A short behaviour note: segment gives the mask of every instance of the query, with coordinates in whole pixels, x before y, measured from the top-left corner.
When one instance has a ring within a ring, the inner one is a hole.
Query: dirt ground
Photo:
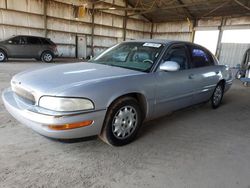
[[[143,126],[139,137],[135,142],[123,147],[111,147],[98,139],[94,139],[73,143],[64,143],[51,140],[37,134],[19,123],[8,114],[0,100],[0,188],[25,187],[88,187],[103,188],[110,187],[129,188],[140,187],[161,188],[165,187],[172,188],[250,188],[250,88],[243,87],[239,82],[235,82],[231,90],[226,94],[221,107],[216,110],[212,110],[209,104],[189,108],[160,119],[150,122]],[[36,63],[24,61],[0,63],[0,87],[1,91],[8,86],[11,78],[14,74],[28,68],[51,66],[51,64]]]

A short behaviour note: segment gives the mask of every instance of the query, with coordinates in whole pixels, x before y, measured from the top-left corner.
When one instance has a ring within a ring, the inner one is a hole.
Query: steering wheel
[[[149,59],[145,59],[144,61],[143,59],[143,63],[148,63],[153,64],[153,61]]]

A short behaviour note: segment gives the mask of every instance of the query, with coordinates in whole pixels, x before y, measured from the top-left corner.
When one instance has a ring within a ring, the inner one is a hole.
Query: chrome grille
[[[26,99],[32,102],[33,103],[35,103],[35,99],[33,95],[29,92],[15,85],[12,85],[12,91],[17,95],[22,98]]]

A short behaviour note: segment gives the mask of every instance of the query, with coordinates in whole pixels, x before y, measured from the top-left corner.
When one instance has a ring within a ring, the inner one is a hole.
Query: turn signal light
[[[75,123],[60,125],[49,125],[48,128],[52,130],[66,130],[78,128],[89,126],[93,123],[93,120],[88,120],[86,121]]]

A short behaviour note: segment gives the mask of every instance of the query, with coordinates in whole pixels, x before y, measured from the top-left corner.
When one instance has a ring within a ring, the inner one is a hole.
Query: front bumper
[[[233,80],[230,80],[226,81],[225,85],[224,92],[227,92],[231,87],[233,83]]]
[[[34,111],[34,105],[29,104],[22,100],[9,88],[3,91],[2,96],[3,101],[6,108],[11,115],[20,122],[31,128],[35,131],[42,135],[52,138],[61,139],[70,139],[86,137],[100,134],[102,126],[106,112],[106,110],[103,110],[79,114],[66,114],[56,115],[44,114]],[[48,125],[58,125],[74,123],[86,121],[87,120],[93,120],[92,125],[85,127],[78,128],[65,130],[52,130],[48,128]]]

